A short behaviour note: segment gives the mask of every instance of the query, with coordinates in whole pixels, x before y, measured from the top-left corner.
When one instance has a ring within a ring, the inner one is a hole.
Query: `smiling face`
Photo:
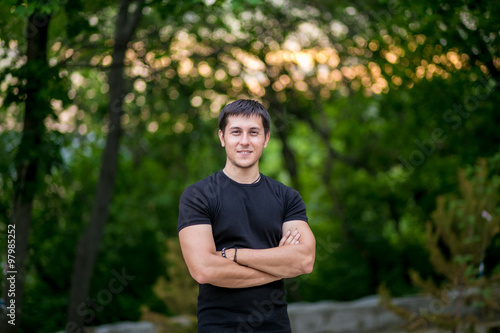
[[[227,120],[227,124],[224,131],[219,130],[219,136],[222,146],[225,147],[227,157],[226,168],[249,169],[258,168],[258,162],[264,149],[269,141],[270,133],[265,134],[261,117],[257,115],[246,116],[240,115],[238,116],[229,116]]]

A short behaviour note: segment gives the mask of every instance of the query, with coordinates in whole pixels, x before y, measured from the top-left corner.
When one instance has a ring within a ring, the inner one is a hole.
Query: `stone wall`
[[[384,309],[378,305],[378,297],[373,296],[350,302],[338,302],[328,301],[313,303],[294,303],[289,305],[289,313],[292,324],[293,332],[324,333],[328,332],[343,333],[356,333],[389,330],[401,327],[405,322],[400,318],[390,311]],[[429,301],[424,299],[415,298],[408,301],[413,307],[424,306]]]
[[[390,311],[380,306],[378,296],[371,296],[350,302],[338,302],[328,301],[312,303],[297,303],[289,304],[289,312],[293,333],[362,333],[375,332],[380,333],[385,332],[389,333],[406,332],[405,328],[408,323]],[[453,307],[454,303],[437,302],[426,296],[408,296],[408,297],[393,299],[393,303],[406,309],[417,316],[423,310],[436,314],[440,314],[450,311]],[[500,313],[497,314],[477,327],[476,333],[484,333],[489,332],[488,328],[498,327],[498,331],[491,332],[500,332]],[[416,323],[419,329],[415,332],[446,332],[430,328],[432,326],[421,318]],[[463,308],[462,314],[468,314],[476,312],[476,308]]]

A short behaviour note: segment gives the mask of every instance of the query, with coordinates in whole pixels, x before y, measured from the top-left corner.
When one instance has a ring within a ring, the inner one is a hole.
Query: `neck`
[[[239,168],[235,168],[228,165],[227,164],[223,170],[222,170],[226,176],[238,183],[243,184],[251,184],[255,182],[259,179],[260,175],[258,167],[254,167],[246,169]]]

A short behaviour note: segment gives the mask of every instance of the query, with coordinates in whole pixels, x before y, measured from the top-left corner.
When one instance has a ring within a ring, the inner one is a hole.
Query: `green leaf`
[[[16,15],[19,17],[25,17],[27,12],[27,8],[24,6],[19,6],[15,8],[14,13]]]

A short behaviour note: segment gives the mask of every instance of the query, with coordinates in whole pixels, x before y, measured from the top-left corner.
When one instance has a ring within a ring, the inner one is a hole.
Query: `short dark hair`
[[[221,110],[218,121],[219,129],[224,132],[227,125],[227,118],[230,116],[237,116],[242,115],[248,117],[253,115],[257,115],[261,117],[263,126],[264,127],[265,135],[270,132],[271,120],[268,112],[264,106],[258,102],[253,100],[244,99],[240,99],[228,104]]]

